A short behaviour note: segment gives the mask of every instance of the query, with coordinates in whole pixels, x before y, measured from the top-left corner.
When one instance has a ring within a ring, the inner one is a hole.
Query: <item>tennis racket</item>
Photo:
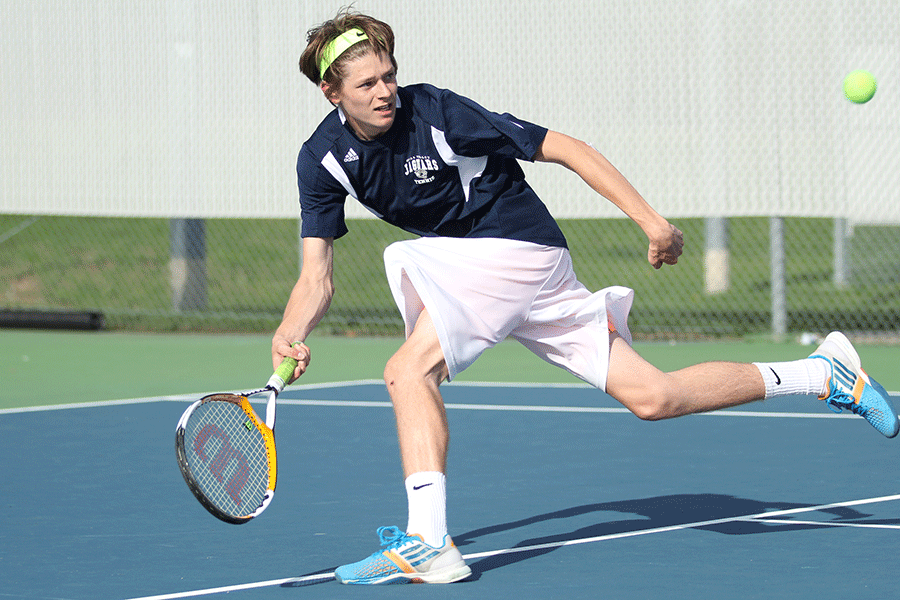
[[[297,364],[295,359],[286,357],[263,389],[237,393],[219,393],[205,396],[189,406],[178,421],[175,441],[177,460],[181,472],[191,492],[212,515],[228,523],[237,524],[245,523],[263,512],[272,500],[276,484],[277,468],[274,432],[277,397],[290,379]],[[266,401],[266,415],[264,423],[252,408],[248,397],[264,394]]]

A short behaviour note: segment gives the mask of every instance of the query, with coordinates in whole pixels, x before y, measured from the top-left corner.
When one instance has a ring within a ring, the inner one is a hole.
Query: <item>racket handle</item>
[[[285,357],[282,362],[276,370],[274,375],[279,377],[285,384],[290,380],[293,375],[294,371],[298,364],[297,360],[291,357]]]

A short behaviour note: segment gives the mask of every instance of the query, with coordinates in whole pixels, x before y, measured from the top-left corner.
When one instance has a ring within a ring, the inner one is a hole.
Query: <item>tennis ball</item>
[[[851,101],[858,104],[867,103],[874,95],[877,88],[877,84],[875,79],[870,72],[862,70],[856,70],[847,75],[843,83],[843,90],[846,97]]]

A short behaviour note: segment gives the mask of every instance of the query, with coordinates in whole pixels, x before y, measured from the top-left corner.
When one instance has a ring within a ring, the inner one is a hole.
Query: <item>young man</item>
[[[513,117],[490,112],[468,99],[427,85],[398,87],[393,34],[389,26],[368,16],[346,12],[310,31],[300,68],[335,107],[301,149],[297,167],[302,211],[303,267],[271,346],[275,366],[288,354],[300,361],[294,375],[299,378],[310,362],[310,349],[302,342],[327,311],[333,294],[333,241],[346,233],[343,205],[350,194],[384,220],[423,237],[393,244],[384,253],[390,287],[406,324],[407,339],[386,366],[384,376],[394,407],[408,499],[408,524],[405,532],[394,527],[378,529],[383,548],[368,558],[337,569],[336,578],[344,583],[453,582],[471,574],[447,532],[445,476],[449,432],[439,385],[472,364],[484,350],[511,336],[540,356],[612,395],[641,419],[656,420],[724,408],[775,396],[816,395],[837,411],[847,408],[865,418],[884,435],[894,437],[900,425],[884,390],[863,372],[856,351],[841,333],[831,333],[811,358],[788,363],[767,364],[707,363],[665,374],[642,359],[631,347],[627,318],[634,292],[616,285],[592,294],[575,278],[564,235],[525,179],[517,160],[554,162],[574,171],[595,191],[615,204],[643,230],[649,240],[648,261],[656,268],[676,264],[683,247],[682,233],[656,212],[601,154],[583,142]]]

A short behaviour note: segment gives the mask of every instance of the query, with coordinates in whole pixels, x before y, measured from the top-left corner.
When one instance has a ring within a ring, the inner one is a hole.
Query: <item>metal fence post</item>
[[[848,283],[848,274],[850,266],[849,255],[847,247],[848,239],[848,220],[845,218],[834,218],[834,251],[833,282],[836,287],[841,288],[847,287]]]
[[[204,219],[170,219],[170,241],[170,270],[172,290],[172,307],[177,311],[204,310],[207,304],[207,284],[205,224]]]
[[[772,319],[771,324],[773,337],[778,341],[785,336],[787,329],[786,273],[785,264],[784,231],[784,220],[780,217],[771,217],[770,222],[770,249],[771,271],[771,303]]]
[[[725,292],[730,288],[730,258],[728,228],[728,220],[723,217],[711,217],[705,219],[705,289],[707,294],[712,295]]]

